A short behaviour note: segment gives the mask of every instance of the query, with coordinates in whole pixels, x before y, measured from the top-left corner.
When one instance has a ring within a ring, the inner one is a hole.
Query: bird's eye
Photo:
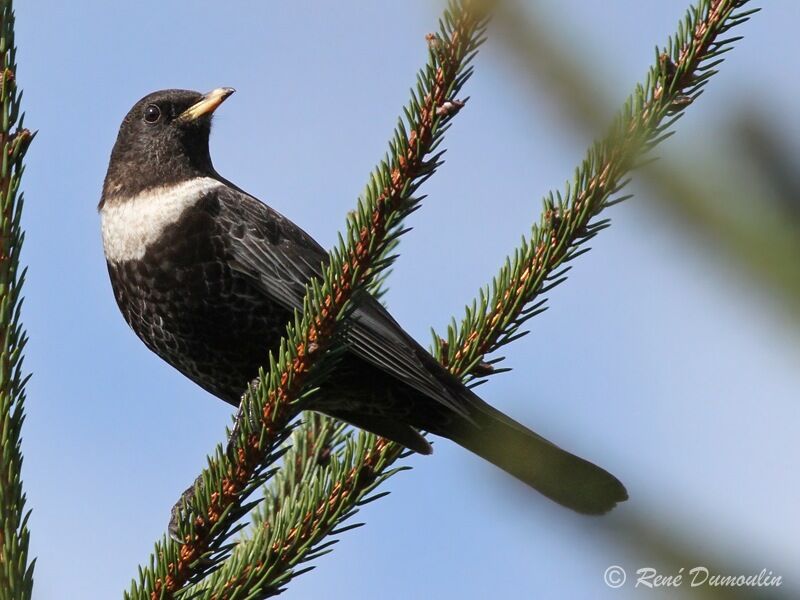
[[[144,120],[149,123],[154,123],[158,121],[161,115],[161,111],[159,107],[154,104],[150,104],[145,108],[144,115]]]

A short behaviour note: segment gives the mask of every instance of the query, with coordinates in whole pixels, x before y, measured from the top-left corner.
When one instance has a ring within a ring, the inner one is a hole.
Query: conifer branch
[[[673,159],[654,164],[642,173],[644,181],[655,193],[652,198],[685,223],[685,232],[706,240],[711,233],[714,245],[731,254],[738,264],[759,286],[766,285],[769,291],[777,294],[795,319],[800,318],[800,271],[795,267],[800,253],[800,212],[791,209],[800,197],[800,188],[782,175],[799,171],[795,153],[782,145],[777,131],[764,130],[763,116],[747,108],[732,118],[734,141],[751,160],[754,172],[740,172],[738,177],[726,177],[724,182],[710,175],[709,170],[719,171],[724,154],[711,147],[693,154],[694,169],[681,166]],[[554,28],[551,24],[524,11],[516,4],[504,3],[493,18],[507,52],[525,61],[524,76],[535,86],[534,79],[556,99],[570,121],[579,121],[591,129],[597,125],[609,103],[609,98],[598,89],[597,72],[588,70],[569,48],[570,35]],[[775,220],[763,218],[773,210],[784,212],[788,218]],[[745,181],[756,183],[762,190],[752,191],[742,185]],[[750,202],[753,193],[760,194],[760,203]],[[684,149],[678,149],[673,155],[685,155]],[[790,182],[785,188],[780,182]]]
[[[563,192],[551,192],[544,198],[544,208],[539,223],[533,226],[531,234],[505,263],[489,288],[480,289],[478,298],[468,307],[460,326],[450,324],[445,340],[434,338],[435,354],[454,372],[471,371],[488,354],[526,334],[521,328],[527,320],[545,310],[545,301],[541,296],[566,279],[567,263],[590,249],[584,244],[611,223],[607,220],[593,221],[601,211],[631,196],[616,196],[628,182],[627,176],[655,146],[672,135],[671,128],[716,72],[719,57],[730,50],[739,38],[717,39],[733,27],[746,21],[755,10],[738,12],[748,0],[700,0],[679,25],[678,32],[656,56],[643,85],[638,85],[615,121],[607,137],[595,143]]]
[[[235,598],[265,598],[280,594],[291,579],[312,569],[301,565],[328,553],[336,540],[324,541],[327,536],[337,535],[361,524],[340,525],[356,513],[360,506],[386,494],[382,493],[369,498],[370,492],[395,473],[408,467],[389,469],[389,464],[406,451],[402,446],[365,432],[353,437],[345,425],[329,417],[308,412],[304,424],[293,432],[291,449],[284,466],[271,481],[265,499],[254,517],[250,536],[239,541],[228,560],[206,580],[197,586],[197,597],[209,600],[229,600]]]
[[[148,566],[142,567],[126,598],[146,599],[188,597],[181,592],[213,571],[230,553],[229,537],[239,529],[235,522],[254,507],[246,502],[249,495],[275,473],[270,468],[282,454],[280,447],[291,431],[291,422],[304,407],[307,399],[328,373],[343,350],[341,334],[343,320],[351,311],[353,298],[366,289],[394,259],[385,255],[403,232],[402,220],[416,208],[421,198],[413,196],[418,188],[440,165],[441,152],[435,152],[451,120],[464,103],[455,96],[471,74],[470,63],[483,40],[485,18],[468,9],[469,0],[453,0],[445,13],[440,35],[429,37],[429,62],[420,74],[406,114],[406,123],[400,121],[390,144],[390,153],[377,168],[355,211],[348,216],[346,234],[329,256],[323,277],[308,284],[302,314],[296,314],[276,354],[269,354],[269,373],[263,373],[243,397],[238,431],[225,451],[220,444],[194,488],[194,494],[179,513],[178,529],[179,543],[165,536],[157,544]]]
[[[482,290],[459,327],[451,324],[446,341],[435,337],[435,355],[452,373],[467,380],[476,375],[476,366],[482,366],[481,374],[489,374],[484,357],[523,335],[519,330],[528,319],[545,309],[538,297],[565,279],[563,265],[589,249],[581,246],[609,224],[607,220],[592,222],[600,211],[626,198],[616,196],[627,182],[626,176],[650,150],[670,135],[669,129],[716,71],[708,63],[729,50],[735,39],[718,40],[719,36],[746,20],[753,11],[737,12],[748,0],[702,0],[691,10],[663,52],[657,52],[654,66],[625,105],[606,138],[595,144],[564,193],[551,193],[545,198],[543,215],[530,236],[505,263],[492,283],[492,291]],[[293,433],[293,444],[286,456],[286,468],[270,483],[266,500],[256,514],[250,536],[241,540],[224,566],[196,590],[203,599],[260,598],[278,594],[291,578],[313,567],[296,569],[300,565],[330,551],[336,540],[323,540],[358,525],[343,525],[363,505],[386,494],[370,495],[382,482],[401,469],[392,465],[407,452],[402,446],[370,434],[341,429],[332,418],[313,415]]]
[[[21,429],[24,419],[25,385],[28,378],[23,375],[23,352],[27,338],[20,321],[22,299],[20,295],[25,277],[25,269],[20,270],[20,253],[24,237],[20,224],[23,196],[19,190],[23,169],[23,157],[35,134],[22,127],[24,115],[20,113],[21,92],[17,90],[16,79],[17,72],[13,6],[11,0],[3,0],[0,9],[0,148],[2,155],[0,162],[0,600],[26,600],[31,598],[34,564],[28,557],[29,533],[27,522],[30,513],[25,510],[26,498],[22,488],[21,470],[23,459],[21,448]]]

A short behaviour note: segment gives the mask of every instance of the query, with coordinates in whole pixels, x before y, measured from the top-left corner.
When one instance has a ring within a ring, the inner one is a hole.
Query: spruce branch
[[[403,233],[402,220],[418,206],[417,188],[439,167],[442,152],[435,152],[442,137],[463,103],[455,96],[471,74],[470,63],[483,39],[486,24],[482,14],[468,9],[469,0],[453,0],[444,14],[440,34],[429,40],[429,62],[420,74],[404,122],[400,119],[388,154],[373,174],[366,191],[347,220],[346,232],[330,255],[322,278],[308,283],[302,314],[296,313],[276,354],[269,355],[269,372],[263,372],[243,397],[237,431],[225,451],[220,444],[178,515],[178,543],[166,536],[157,543],[148,565],[140,568],[139,577],[125,597],[146,599],[188,597],[194,592],[182,593],[187,585],[199,581],[213,571],[230,553],[229,537],[241,528],[235,523],[254,506],[246,498],[275,473],[271,468],[284,451],[280,447],[291,431],[292,422],[343,351],[342,325],[353,304],[353,298],[364,291],[394,260],[386,253]]]
[[[588,250],[584,244],[610,223],[606,220],[591,222],[602,210],[627,198],[617,195],[628,182],[625,178],[651,149],[669,136],[669,129],[716,71],[708,64],[730,48],[738,38],[718,41],[718,37],[746,20],[753,11],[737,12],[748,0],[701,0],[689,13],[664,51],[659,51],[643,85],[638,86],[615,121],[607,137],[594,145],[565,192],[548,194],[540,221],[493,280],[492,291],[482,289],[459,327],[451,324],[446,341],[435,336],[434,350],[441,363],[465,380],[492,372],[497,359],[485,364],[484,357],[523,335],[523,323],[545,309],[540,296],[565,279],[565,264]],[[316,415],[295,429],[283,472],[270,482],[266,501],[257,512],[249,536],[241,540],[224,566],[197,588],[201,598],[262,598],[279,593],[290,578],[313,567],[298,568],[301,564],[328,553],[336,540],[325,539],[359,525],[343,525],[365,504],[386,494],[371,495],[382,482],[403,468],[392,467],[407,451],[401,446],[374,435],[343,429],[333,419]]]
[[[218,600],[238,598],[265,598],[280,594],[291,579],[314,568],[301,566],[328,553],[337,540],[326,538],[360,526],[359,523],[347,525],[342,524],[355,514],[360,506],[384,496],[387,492],[369,496],[372,490],[394,474],[409,467],[388,468],[398,455],[407,453],[404,447],[362,431],[355,438],[346,426],[332,418],[317,414],[309,414],[304,424],[293,432],[291,449],[285,465],[272,480],[265,499],[254,517],[250,535],[239,542],[224,565],[198,586],[198,598]]]
[[[23,352],[27,338],[20,321],[22,299],[20,295],[25,277],[25,269],[20,270],[20,254],[24,237],[20,224],[24,196],[19,190],[23,169],[23,157],[35,134],[22,127],[24,115],[19,112],[22,92],[17,89],[16,78],[17,74],[13,2],[4,0],[0,6],[0,136],[0,250],[0,600],[26,600],[32,597],[34,562],[28,558],[29,534],[27,524],[29,513],[25,508],[26,497],[23,491],[21,472],[23,458],[21,450],[21,430],[24,418],[25,387],[28,377],[23,375]]]
[[[618,195],[628,182],[628,173],[642,164],[646,154],[672,134],[671,127],[697,97],[713,75],[721,55],[731,50],[738,37],[718,39],[732,28],[746,21],[755,10],[740,11],[748,0],[702,0],[688,11],[675,36],[671,37],[663,50],[659,50],[643,84],[638,85],[617,117],[607,137],[595,143],[563,192],[551,192],[544,198],[544,208],[539,223],[534,225],[530,235],[500,269],[489,287],[480,290],[478,297],[467,309],[460,325],[451,324],[444,339],[434,337],[435,354],[454,372],[470,371],[488,354],[526,334],[522,329],[526,321],[546,309],[542,295],[565,280],[569,262],[590,249],[584,245],[611,222],[607,220],[594,220],[601,211],[630,197]]]
[[[796,258],[800,253],[800,212],[790,210],[800,196],[800,189],[784,177],[784,164],[791,174],[799,171],[795,154],[788,148],[780,148],[777,156],[773,154],[776,131],[763,130],[763,115],[750,108],[733,117],[733,140],[750,160],[755,172],[740,172],[738,177],[725,177],[724,182],[710,175],[709,171],[720,172],[724,154],[711,147],[688,157],[684,150],[677,151],[695,165],[687,169],[684,159],[678,165],[674,159],[655,164],[642,173],[644,181],[655,193],[652,198],[684,223],[684,231],[707,242],[710,232],[714,245],[729,253],[758,286],[766,285],[769,291],[777,294],[795,319],[800,318],[800,271],[796,267]],[[535,78],[568,113],[567,118],[594,128],[602,116],[609,99],[599,91],[596,73],[587,69],[569,50],[569,34],[555,29],[543,19],[534,17],[505,2],[493,18],[507,51],[525,62],[525,74],[533,87]],[[764,216],[774,210],[784,211],[787,218],[771,219]],[[760,203],[751,202],[753,193],[760,194]],[[761,190],[746,189],[752,184],[759,186]],[[786,188],[779,181],[788,181]]]

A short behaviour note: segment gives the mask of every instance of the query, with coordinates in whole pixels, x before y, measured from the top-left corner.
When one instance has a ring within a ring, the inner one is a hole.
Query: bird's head
[[[212,116],[217,107],[234,92],[233,88],[218,88],[205,94],[188,90],[163,90],[149,94],[137,102],[123,119],[112,153],[103,191],[103,203],[114,197],[129,197],[152,188],[177,183],[195,177],[214,174],[208,146]]]

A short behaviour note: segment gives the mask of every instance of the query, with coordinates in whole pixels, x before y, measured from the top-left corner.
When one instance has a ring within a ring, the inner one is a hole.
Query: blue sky
[[[235,87],[239,91],[218,111],[211,154],[220,173],[301,224],[329,248],[386,143],[417,70],[425,61],[424,35],[434,28],[440,4],[424,2],[255,3],[50,1],[28,0],[17,5],[18,79],[25,92],[26,125],[39,130],[25,173],[25,261],[30,267],[23,318],[31,339],[25,364],[31,372],[24,449],[38,599],[119,597],[165,527],[169,509],[224,433],[231,411],[149,353],[125,325],[113,301],[102,254],[96,205],[118,124],[133,102],[153,89]],[[601,575],[611,563],[633,569],[653,563],[656,557],[623,543],[616,521],[631,516],[688,538],[701,559],[731,558],[755,572],[765,566],[798,585],[800,478],[797,435],[800,345],[798,331],[767,291],[755,288],[722,252],[681,232],[681,224],[662,211],[644,186],[636,186],[637,198],[610,211],[615,222],[577,263],[568,282],[551,293],[551,309],[532,322],[532,334],[506,350],[512,371],[479,388],[486,399],[551,439],[609,469],[626,483],[632,499],[607,519],[582,519],[525,492],[491,468],[448,442],[437,443],[435,455],[410,459],[415,468],[385,485],[394,493],[359,514],[368,526],[345,534],[334,552],[290,586],[289,597],[362,598],[621,598],[651,597],[656,592],[605,588]],[[414,230],[404,238],[388,296],[390,310],[413,335],[427,344],[430,325],[440,331],[491,276],[538,215],[541,195],[570,177],[591,136],[571,122],[547,90],[531,88],[492,33],[465,93],[473,97],[448,134],[446,164],[424,188],[429,197],[411,220]],[[672,151],[733,153],[724,143],[725,115],[744,102],[755,104],[797,140],[800,53],[794,30],[800,11],[794,2],[774,0],[739,32],[746,35],[666,146]],[[683,2],[572,2],[544,2],[544,12],[620,101],[640,78],[685,9]]]

